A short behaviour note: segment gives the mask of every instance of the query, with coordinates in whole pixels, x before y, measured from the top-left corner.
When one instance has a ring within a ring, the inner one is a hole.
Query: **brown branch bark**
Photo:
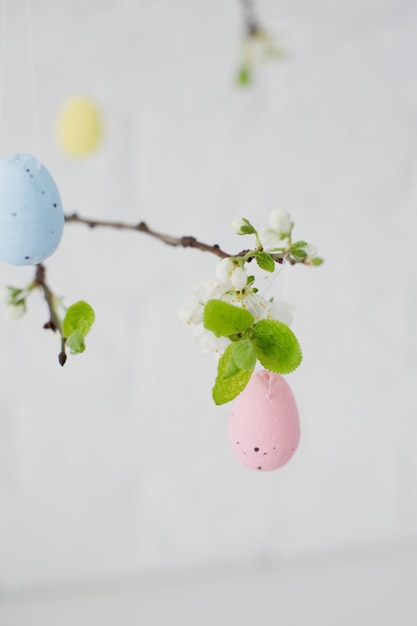
[[[65,216],[66,223],[77,223],[85,225],[91,228],[101,227],[122,230],[127,230],[139,232],[146,234],[168,245],[175,247],[192,248],[211,253],[222,259],[224,258],[245,256],[250,250],[246,249],[234,254],[230,254],[221,249],[218,244],[211,245],[202,242],[191,236],[176,237],[158,232],[150,228],[146,223],[142,221],[136,224],[130,224],[118,221],[97,220],[83,217],[77,213],[73,213]],[[282,264],[285,258],[291,265],[305,262],[305,260],[298,260],[296,261],[289,256],[282,253],[270,253],[275,262]],[[248,259],[248,262],[252,261],[253,257]]]
[[[148,227],[146,223],[142,221],[136,224],[129,224],[117,221],[96,220],[81,217],[76,213],[64,216],[67,223],[75,222],[86,225],[91,228],[100,227],[110,228],[122,230],[129,230],[141,232],[159,240],[168,245],[176,247],[190,248],[194,248],[202,251],[209,252],[221,258],[226,258],[232,256],[221,249],[218,244],[211,245],[198,241],[195,237],[191,236],[174,237],[169,235],[158,232]]]
[[[244,22],[246,30],[246,34],[249,36],[256,36],[261,30],[260,24],[255,12],[255,9],[253,0],[240,0],[240,4],[242,9],[243,17]]]
[[[67,358],[66,351],[66,339],[63,334],[61,321],[56,311],[54,300],[55,296],[46,281],[46,268],[41,264],[36,265],[35,277],[33,283],[36,287],[40,288],[43,293],[49,312],[49,321],[44,324],[44,329],[49,329],[60,334],[61,338],[61,351],[58,356],[58,359],[61,366],[65,364]]]

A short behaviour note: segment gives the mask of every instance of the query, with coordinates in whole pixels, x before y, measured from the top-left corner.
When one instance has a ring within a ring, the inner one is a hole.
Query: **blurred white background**
[[[274,624],[415,626],[417,619],[415,583],[417,572],[417,352],[415,235],[417,191],[417,3],[412,0],[261,0],[256,4],[262,24],[287,46],[289,59],[259,66],[252,87],[240,89],[234,81],[243,29],[242,14],[238,0],[70,0],[32,0],[32,49],[28,44],[26,1],[8,1],[4,46],[1,156],[37,150],[29,56],[34,62],[41,156],[59,186],[66,212],[133,222],[144,220],[155,229],[175,235],[190,234],[236,253],[243,243],[229,228],[233,217],[245,216],[261,227],[274,207],[287,209],[295,222],[295,236],[315,243],[327,262],[320,268],[286,268],[271,290],[297,307],[293,328],[305,352],[303,365],[288,378],[300,409],[302,440],[296,455],[284,469],[269,473],[254,473],[240,465],[229,450],[227,427],[230,405],[216,408],[210,397],[217,364],[211,356],[201,354],[176,312],[192,296],[195,285],[212,277],[217,258],[197,251],[171,249],[142,235],[67,225],[60,248],[46,264],[50,285],[68,304],[84,298],[95,307],[97,321],[87,340],[87,352],[58,367],[59,341],[42,327],[48,315],[40,293],[31,297],[28,316],[17,322],[0,316],[0,626],[155,624]],[[81,160],[68,157],[55,143],[54,124],[58,110],[68,98],[81,93],[98,102],[105,121],[105,141],[98,152]],[[30,283],[34,270],[1,265],[1,285]]]

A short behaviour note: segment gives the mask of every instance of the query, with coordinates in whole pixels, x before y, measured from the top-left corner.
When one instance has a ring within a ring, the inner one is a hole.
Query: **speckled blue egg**
[[[64,224],[64,215],[59,191],[53,179],[48,171],[37,158],[26,154],[15,154],[0,160],[0,259],[12,265],[30,265],[40,263],[52,254],[58,246],[62,236]]]

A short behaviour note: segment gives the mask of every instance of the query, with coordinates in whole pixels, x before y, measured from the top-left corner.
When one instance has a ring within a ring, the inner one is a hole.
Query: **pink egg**
[[[230,441],[233,450],[240,461],[246,466],[252,469],[267,471],[276,469],[287,463],[294,453],[298,445],[300,437],[300,429],[298,411],[291,389],[282,376],[268,371],[262,370],[253,374],[247,386],[234,402],[232,409],[229,426]]]

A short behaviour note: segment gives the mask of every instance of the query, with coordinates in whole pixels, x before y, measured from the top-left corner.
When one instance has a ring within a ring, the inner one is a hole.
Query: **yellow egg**
[[[63,150],[73,156],[83,156],[95,150],[100,144],[102,137],[102,124],[100,112],[96,104],[88,98],[82,97],[73,97],[64,104],[58,116],[57,123],[57,136],[59,144]]]

